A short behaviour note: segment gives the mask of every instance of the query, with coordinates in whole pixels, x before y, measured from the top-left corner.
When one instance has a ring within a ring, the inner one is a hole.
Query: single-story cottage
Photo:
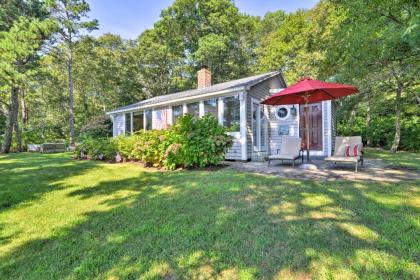
[[[155,97],[113,110],[107,113],[113,121],[113,136],[132,133],[144,129],[163,129],[174,123],[179,116],[187,113],[197,117],[210,113],[216,117],[221,125],[225,126],[234,138],[234,143],[232,147],[226,154],[226,159],[233,160],[260,160],[269,155],[278,154],[283,137],[304,137],[304,106],[297,105],[271,106],[262,105],[261,101],[287,87],[285,80],[281,71],[276,71],[221,83],[211,85],[211,73],[207,67],[203,67],[197,72],[198,88],[190,90]],[[309,104],[309,123],[311,147],[310,154],[316,156],[330,156],[332,145],[335,135],[335,107],[331,101]]]

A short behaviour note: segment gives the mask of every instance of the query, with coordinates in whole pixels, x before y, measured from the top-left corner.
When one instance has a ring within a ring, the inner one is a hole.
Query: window
[[[152,128],[152,110],[147,110],[145,111],[146,125],[146,130],[151,130]]]
[[[218,118],[218,104],[217,99],[212,99],[204,101],[204,114],[210,114],[217,118]]]
[[[195,103],[193,103],[187,104],[187,113],[195,117],[199,117],[199,103],[197,102]]]
[[[275,114],[276,118],[280,120],[284,120],[288,117],[289,113],[289,111],[288,107],[284,106],[279,106],[281,107],[276,108]]]
[[[127,135],[131,134],[131,113],[126,113],[125,116],[125,134]]]
[[[139,131],[144,129],[144,113],[142,112],[136,112],[134,113],[133,114],[133,132]]]
[[[183,105],[179,105],[175,106],[172,106],[172,120],[173,124],[175,124],[177,119],[183,115]]]
[[[236,96],[232,96],[223,98],[223,126],[224,126],[231,132],[239,132],[240,130],[240,104],[239,95],[234,95]]]

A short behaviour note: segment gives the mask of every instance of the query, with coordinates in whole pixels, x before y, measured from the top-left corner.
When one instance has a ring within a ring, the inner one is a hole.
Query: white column
[[[218,120],[220,125],[223,125],[223,120],[224,110],[223,97],[219,97],[218,100]]]
[[[204,115],[204,101],[200,101],[199,104],[199,117],[203,117]]]
[[[327,156],[331,156],[332,152],[332,115],[331,100],[327,101],[326,100],[327,110],[327,120],[328,138],[328,147],[327,152],[328,152]]]
[[[147,124],[146,117],[146,111],[148,110],[144,110],[143,113],[143,130],[146,130],[146,125]]]
[[[123,115],[123,127],[122,131],[123,133],[121,134],[125,135],[126,133],[126,113],[121,114]]]
[[[130,131],[132,135],[133,132],[133,112],[129,113],[131,114],[130,121]]]
[[[187,114],[188,112],[187,105],[185,102],[183,105],[183,114]]]
[[[241,150],[242,160],[246,160],[248,159],[247,152],[247,128],[246,124],[247,122],[246,109],[247,101],[246,103],[247,96],[246,92],[243,92],[239,94],[240,100],[240,131],[241,141],[240,139],[241,146]]]
[[[173,124],[173,117],[172,106],[169,106],[168,110],[167,108],[168,118],[168,124],[171,125]]]

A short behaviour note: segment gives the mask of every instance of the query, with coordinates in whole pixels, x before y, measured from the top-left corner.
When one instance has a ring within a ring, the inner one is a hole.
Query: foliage
[[[109,117],[108,117],[104,115],[100,115],[100,116],[93,117],[92,119],[88,121],[85,125],[81,127],[80,131],[80,135],[83,139],[85,137],[100,138],[108,137],[112,136],[112,122]]]
[[[169,172],[145,169],[136,164],[105,164],[92,161],[74,161],[66,154],[44,155],[24,153],[0,156],[0,235],[4,242],[0,242],[0,274],[2,279],[189,279],[332,279],[418,279],[420,268],[418,257],[420,247],[418,202],[420,198],[419,182],[408,180],[397,183],[365,181],[320,181],[289,179],[240,172],[230,169]],[[401,153],[387,155],[398,159]],[[420,156],[412,153],[406,157]]]
[[[118,151],[117,146],[114,139],[110,138],[97,139],[93,138],[85,138],[82,142],[77,145],[73,155],[77,159],[84,159],[89,158],[87,159],[101,160],[114,161]]]
[[[361,116],[355,116],[351,123],[347,120],[341,120],[338,124],[338,135],[348,136],[357,135],[361,135],[366,142],[369,138],[369,145],[376,147],[382,147],[390,149],[392,145],[394,137],[395,129],[394,125],[396,116],[388,115],[372,119],[368,127],[366,120]],[[411,119],[404,118],[401,124],[401,150],[420,152],[420,121],[418,116],[413,116]]]
[[[225,128],[219,125],[217,119],[213,116],[208,114],[199,119],[193,117],[189,115],[179,118],[174,126],[169,131],[169,140],[171,144],[166,151],[166,155],[165,166],[172,168],[178,166],[187,167],[201,167],[215,165],[224,160],[224,156],[227,149],[232,146],[233,142],[230,136],[227,135]]]
[[[358,95],[338,101],[338,130],[347,133],[363,133],[368,144],[405,149],[417,150],[418,129],[416,116],[420,115],[419,74],[419,5],[414,1],[322,0],[312,9],[287,13],[281,10],[270,12],[261,18],[240,13],[233,0],[174,0],[170,6],[163,10],[159,19],[152,28],[143,32],[134,40],[125,40],[117,34],[105,34],[96,38],[86,35],[86,31],[97,28],[97,21],[88,19],[89,5],[85,0],[46,0],[0,0],[0,31],[2,35],[0,78],[0,135],[4,129],[9,101],[11,80],[17,81],[19,88],[19,103],[26,102],[29,119],[24,120],[20,113],[19,122],[23,141],[38,142],[67,138],[73,129],[68,116],[74,113],[74,137],[82,137],[84,124],[112,109],[155,96],[196,87],[196,70],[200,64],[207,64],[212,72],[212,82],[216,83],[260,72],[283,69],[289,85],[304,76],[356,85],[360,91]],[[69,66],[72,73],[74,105],[70,106],[69,83]],[[13,63],[12,58],[19,58],[20,63]]]
[[[150,130],[137,132],[131,136],[119,136],[116,141],[117,149],[125,159],[142,161],[147,165],[162,167],[173,170],[179,167],[186,168],[211,166],[216,165],[224,159],[224,155],[227,149],[232,145],[232,138],[226,134],[226,129],[219,125],[217,120],[212,115],[207,115],[199,119],[193,117],[189,115],[185,115],[177,120],[175,125],[166,130]]]

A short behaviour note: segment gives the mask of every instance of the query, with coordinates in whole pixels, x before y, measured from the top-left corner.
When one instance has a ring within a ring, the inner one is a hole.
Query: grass
[[[407,152],[403,151],[397,151],[395,154],[387,150],[371,148],[364,148],[365,154],[366,157],[377,158],[382,159],[386,163],[394,166],[407,167],[411,168],[420,169],[420,153]]]
[[[274,177],[253,175],[228,169],[166,172],[142,168],[136,164],[107,164],[90,161],[73,161],[68,154],[41,155],[37,154],[0,155],[0,279],[262,279],[419,279],[420,275],[420,186],[419,182],[405,182],[401,184],[341,182],[325,183],[310,181],[287,180]]]

